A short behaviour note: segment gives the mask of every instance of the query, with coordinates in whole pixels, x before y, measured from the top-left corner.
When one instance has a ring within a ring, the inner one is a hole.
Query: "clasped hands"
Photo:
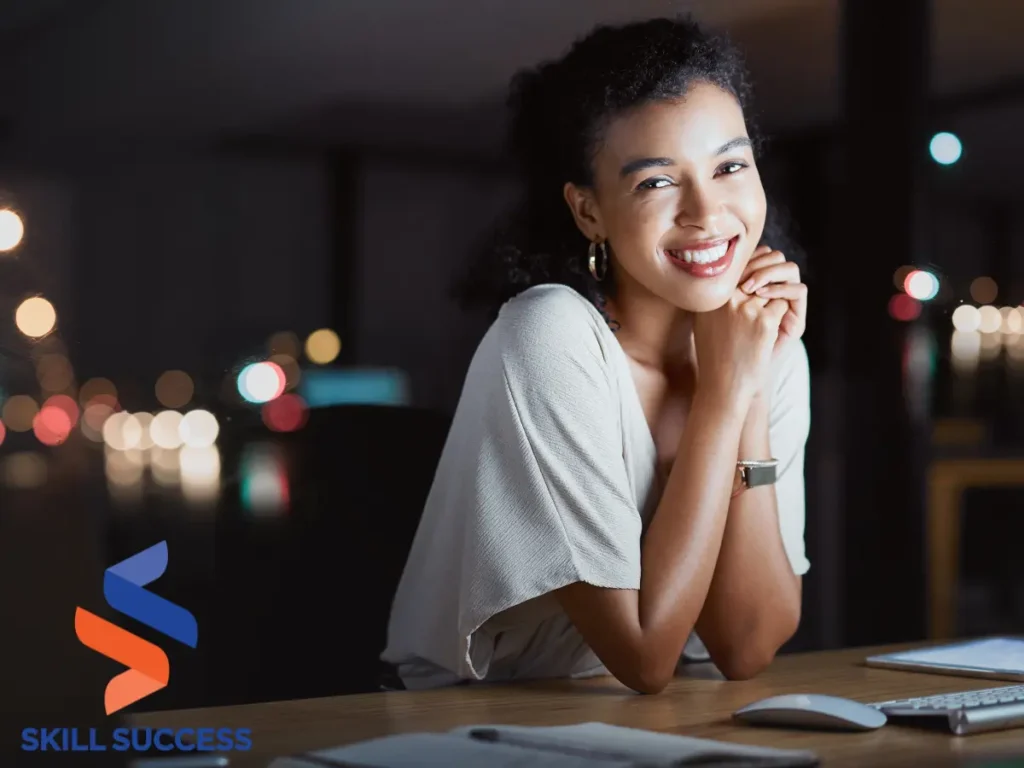
[[[698,384],[703,378],[707,387],[753,398],[754,402],[762,401],[770,376],[771,361],[783,354],[787,346],[796,343],[805,331],[807,307],[807,287],[802,283],[799,267],[778,251],[763,245],[755,250],[740,279],[736,290],[726,305],[717,310],[695,316],[694,329],[698,368]]]

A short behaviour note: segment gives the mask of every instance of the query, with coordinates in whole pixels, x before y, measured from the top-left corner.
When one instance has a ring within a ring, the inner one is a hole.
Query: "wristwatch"
[[[754,487],[775,484],[777,476],[778,459],[769,459],[767,460],[743,460],[737,462],[737,468],[736,479],[734,483],[733,497],[737,496],[745,490]]]

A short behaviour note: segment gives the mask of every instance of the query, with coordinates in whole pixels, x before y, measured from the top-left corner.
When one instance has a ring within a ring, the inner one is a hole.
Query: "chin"
[[[693,290],[687,291],[682,295],[677,295],[672,303],[682,310],[695,313],[702,313],[714,311],[728,303],[735,290],[736,286],[730,282],[721,286],[705,286],[703,290]]]

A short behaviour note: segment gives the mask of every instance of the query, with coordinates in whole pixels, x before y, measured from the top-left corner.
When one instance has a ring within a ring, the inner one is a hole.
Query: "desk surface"
[[[731,723],[731,712],[752,701],[780,693],[809,692],[826,693],[867,702],[995,686],[1001,682],[867,668],[861,664],[866,655],[885,649],[858,649],[782,656],[755,681],[726,682],[711,665],[692,665],[660,695],[636,695],[610,678],[494,686],[472,686],[432,691],[381,693],[194,710],[146,713],[134,716],[134,725],[154,727],[250,727],[253,734],[253,750],[231,755],[231,768],[265,767],[274,756],[329,747],[393,733],[419,731],[440,731],[467,724],[557,725],[593,721],[743,743],[817,751],[825,766],[955,765],[966,757],[1024,754],[1024,729],[961,737],[894,726],[867,733],[833,733],[744,727]]]

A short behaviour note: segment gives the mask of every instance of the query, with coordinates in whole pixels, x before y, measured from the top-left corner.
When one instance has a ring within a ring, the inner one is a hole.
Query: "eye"
[[[645,190],[661,188],[669,186],[673,183],[669,178],[661,176],[663,177],[655,177],[644,181],[637,185],[637,190]]]
[[[728,162],[720,166],[716,171],[716,175],[731,175],[736,173],[739,171],[748,167],[746,163],[737,161]]]

